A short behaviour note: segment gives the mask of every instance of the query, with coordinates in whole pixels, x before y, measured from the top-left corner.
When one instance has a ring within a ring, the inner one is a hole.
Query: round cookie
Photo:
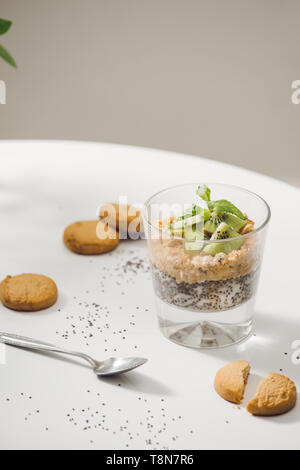
[[[20,274],[22,275],[8,276],[0,283],[0,299],[4,306],[14,310],[23,311],[38,311],[50,307],[56,302],[58,294],[55,282],[50,278],[43,275],[35,274]]]
[[[100,220],[103,220],[120,233],[121,238],[127,238],[128,235],[129,238],[136,239],[140,238],[143,234],[143,224],[141,212],[137,208],[133,206],[113,203],[103,204],[99,209],[99,216]]]
[[[71,251],[79,254],[88,255],[100,254],[108,252],[116,248],[119,242],[119,234],[112,228],[96,220],[91,220],[87,221],[83,221],[72,224],[65,229],[63,238],[66,246]]]

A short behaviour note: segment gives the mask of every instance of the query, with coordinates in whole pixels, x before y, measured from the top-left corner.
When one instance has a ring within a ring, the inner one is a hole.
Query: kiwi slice
[[[194,226],[190,226],[186,227],[184,232],[184,236],[188,241],[184,241],[184,248],[186,252],[193,253],[197,253],[202,251],[204,244],[204,232],[201,230],[197,230],[197,226],[195,224]]]
[[[170,230],[172,235],[182,235],[182,234],[187,228],[192,226],[196,224],[200,224],[204,222],[203,215],[201,214],[197,214],[197,215],[189,217],[185,219],[182,219],[178,221],[176,221],[170,224]]]
[[[238,232],[246,225],[246,220],[243,220],[236,216],[230,213],[226,212],[218,214],[212,213],[209,219],[205,222],[204,227],[204,231],[209,234],[212,235],[217,229],[219,225],[223,222],[224,222],[235,231]]]
[[[237,216],[227,212],[224,212],[221,217],[223,222],[224,222],[231,227],[234,231],[238,232],[246,225],[247,221],[245,220],[243,220],[238,217]]]
[[[229,225],[222,221],[221,223],[213,234],[210,240],[220,240],[225,239],[224,243],[211,243],[206,245],[203,250],[206,254],[214,255],[221,252],[228,254],[233,250],[237,250],[241,247],[243,243],[243,239],[230,240],[230,238],[237,237],[240,235],[229,226]]]
[[[208,220],[204,223],[204,231],[205,233],[210,235],[210,236],[215,232],[222,221],[222,217],[214,213],[212,213]]]
[[[232,229],[229,225],[224,222],[221,222],[217,229],[214,233],[211,238],[211,240],[218,240],[231,238],[239,236],[239,234]]]

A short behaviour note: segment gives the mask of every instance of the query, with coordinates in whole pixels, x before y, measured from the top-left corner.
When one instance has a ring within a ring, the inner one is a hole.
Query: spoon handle
[[[5,333],[0,333],[0,342],[3,343],[14,346],[26,348],[31,349],[39,349],[49,351],[53,351],[60,348],[58,348],[51,344],[32,339],[17,335]]]
[[[37,340],[17,335],[5,333],[0,333],[0,342],[5,344],[27,349],[60,353],[74,356],[79,357],[87,361],[92,367],[96,367],[97,363],[90,357],[85,354],[79,353],[80,352],[71,351],[58,347],[54,345]]]

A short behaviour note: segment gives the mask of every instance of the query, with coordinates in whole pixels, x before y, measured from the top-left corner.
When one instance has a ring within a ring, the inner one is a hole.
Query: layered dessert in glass
[[[221,347],[236,343],[248,337],[252,329],[253,311],[253,302],[257,287],[262,257],[265,234],[270,216],[270,210],[266,202],[255,194],[237,187],[217,184],[201,184],[176,186],[157,193],[146,202],[144,218],[157,305],[160,328],[165,336],[182,345],[202,348]]]

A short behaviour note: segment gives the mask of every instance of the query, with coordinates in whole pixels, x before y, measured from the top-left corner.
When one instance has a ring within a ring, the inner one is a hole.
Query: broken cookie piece
[[[295,406],[297,399],[297,390],[294,382],[287,377],[276,373],[269,373],[269,375],[260,382],[258,387],[256,396],[248,403],[247,408],[248,412],[254,415],[269,416],[281,414],[287,412]]]
[[[247,385],[248,378],[250,371],[250,365],[247,361],[242,360],[230,363],[223,367],[217,372],[214,383],[214,387],[217,393],[223,398],[228,401],[238,404],[240,404],[243,399],[246,385]]]

